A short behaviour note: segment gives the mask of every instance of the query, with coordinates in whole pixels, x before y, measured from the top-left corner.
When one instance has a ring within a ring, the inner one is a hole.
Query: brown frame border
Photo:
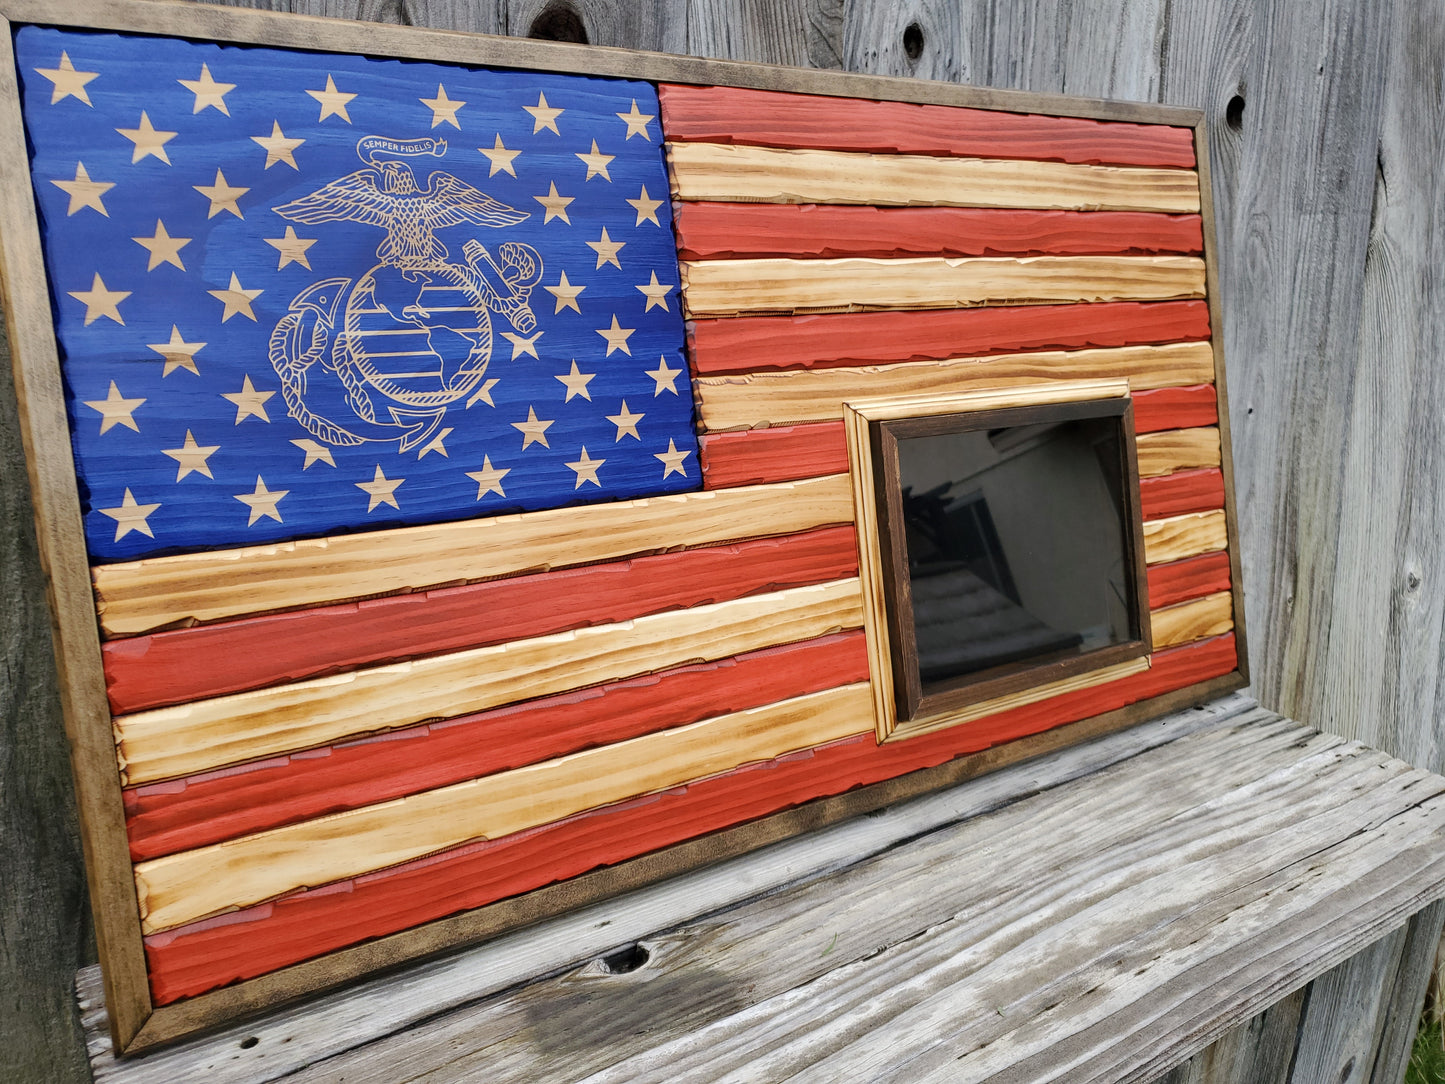
[[[543,889],[345,949],[175,1004],[155,1008],[151,1002],[101,666],[100,648],[34,200],[28,183],[0,187],[0,296],[5,306],[41,562],[46,576],[62,706],[70,746],[88,878],[114,1046],[119,1053],[138,1052],[291,999],[487,937],[721,859],[1220,695],[1247,684],[1243,600],[1228,422],[1208,147],[1203,115],[1196,109],[1141,103],[1112,102],[828,71],[819,71],[383,25],[162,0],[0,0],[0,152],[18,162],[26,153],[11,35],[14,23],[149,34],[323,52],[353,53],[461,64],[954,105],[995,110],[1178,125],[1194,129],[1203,218],[1206,268],[1221,432],[1238,669],[1231,674],[1099,716],[674,846]]]
[[[869,431],[875,463],[875,500],[880,516],[880,544],[887,538],[882,566],[890,638],[892,642],[895,693],[902,726],[957,711],[980,702],[1000,698],[1148,656],[1152,652],[1132,404],[1129,398],[1090,399],[962,412],[948,411],[870,422]],[[1058,654],[1026,659],[945,680],[931,691],[925,689],[919,669],[916,639],[912,622],[903,618],[912,611],[911,580],[907,573],[900,483],[899,438],[1083,419],[1115,418],[1119,440],[1117,467],[1122,493],[1124,559],[1132,574],[1127,576],[1128,606],[1134,637],[1081,654]],[[870,542],[860,537],[860,547]]]

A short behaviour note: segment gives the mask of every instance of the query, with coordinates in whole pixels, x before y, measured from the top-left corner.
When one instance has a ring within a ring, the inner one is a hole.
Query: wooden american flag
[[[692,491],[95,564],[93,575],[153,1002],[163,1006],[749,821],[1230,673],[1236,669],[1217,409],[1193,131],[1183,128],[713,87],[659,85],[657,115],[599,135],[590,153],[609,153],[651,121],[665,143],[698,450]],[[841,404],[856,398],[1122,375],[1133,387],[1154,648],[1149,670],[905,741],[876,742]],[[456,111],[458,138],[492,139]]]

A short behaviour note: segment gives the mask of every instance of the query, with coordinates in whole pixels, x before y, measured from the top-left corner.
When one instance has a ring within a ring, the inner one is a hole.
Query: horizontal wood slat
[[[102,646],[112,711],[120,714],[297,680],[367,665],[545,635],[784,588],[824,582],[856,575],[857,551],[853,528],[845,526],[777,537],[429,591],[394,595],[364,602],[263,616],[107,642]]]
[[[1150,519],[1164,518],[1190,512],[1204,511],[1223,508],[1225,497],[1222,471],[1216,469],[1187,470],[1165,475],[1140,478],[1141,502],[1144,518]]]
[[[1213,351],[1209,343],[1182,343],[1165,345],[1065,352],[1046,352],[878,366],[819,369],[799,372],[770,372],[699,378],[694,383],[702,429],[714,432],[768,425],[840,419],[844,402],[898,396],[965,391],[974,388],[1015,385],[1069,379],[1128,378],[1132,390],[1196,384],[1213,378]]]
[[[339,811],[372,804],[704,719],[869,679],[863,632],[859,630],[748,653],[711,663],[696,664],[432,724],[405,728],[380,736],[178,780],[128,789],[125,799],[132,859],[140,861]]]
[[[1125,680],[1031,705],[976,723],[877,747],[870,736],[839,742],[767,764],[749,767],[633,802],[562,821],[523,835],[466,847],[324,889],[304,891],[238,913],[147,938],[146,947],[157,1002],[169,1002],[409,926],[479,906],[641,854],[825,794],[832,794],[914,770],[1230,672],[1236,667],[1233,635],[1155,653],[1150,670]]]
[[[1139,435],[1136,441],[1139,471],[1141,478],[1168,474],[1179,470],[1221,467],[1220,430],[1214,426],[1153,432]]]
[[[663,84],[658,87],[665,129],[670,139],[790,147],[822,147],[842,150],[1051,159],[1074,162],[1193,168],[1196,162],[1192,132],[1189,128],[1002,112],[949,106],[830,97],[738,88]]]
[[[1151,565],[1178,560],[1214,550],[1224,550],[1227,546],[1227,536],[1225,514],[1222,510],[1186,514],[1163,519],[1143,522],[1146,563]]]
[[[1147,571],[1149,606],[1156,609],[1194,598],[1228,589],[1231,584],[1229,556],[1226,552],[1216,551],[1177,561],[1151,566]]]
[[[1194,213],[1200,212],[1199,182],[1194,171],[998,159],[887,155],[807,149],[786,149],[706,143],[668,142],[667,149],[673,199],[689,201],[945,206]]]
[[[1154,302],[1110,302],[994,308],[864,312],[799,316],[744,317],[695,320],[689,323],[689,354],[694,373],[705,376],[773,369],[810,368],[970,356],[1018,351],[1114,347],[1206,339],[1210,336],[1207,304],[1198,300]]]
[[[135,871],[143,925],[148,934],[229,909],[254,904],[297,888],[334,881],[406,861],[473,840],[497,838],[625,799],[873,729],[872,706],[866,683],[857,683],[628,740],[494,775],[137,864]]]
[[[1161,647],[1175,646],[1228,632],[1232,627],[1232,599],[1229,591],[1225,590],[1150,612],[1151,635],[1155,644]]]
[[[1134,423],[1136,435],[1164,430],[1217,425],[1218,420],[1217,399],[1213,384],[1200,384],[1186,387],[1162,388],[1138,393],[1134,397]]]
[[[989,208],[890,207],[740,203],[680,203],[673,214],[680,259],[689,261],[751,257],[879,257],[939,255],[960,257],[1006,255],[1171,254],[1202,255],[1201,216],[1133,212],[1008,210]]]
[[[842,421],[704,435],[700,440],[700,456],[705,487],[714,488],[776,482],[848,471],[849,467],[845,433]]]
[[[210,551],[96,567],[92,571],[102,628],[109,636],[138,634],[194,621],[207,621],[533,571],[574,566],[683,546],[697,546],[749,537],[790,534],[853,521],[851,489],[845,474],[779,485],[701,492],[228,550]]]
[[[118,717],[114,720],[122,777],[128,785],[198,773],[221,766],[327,744],[364,733],[378,732],[432,719],[447,718],[700,660],[707,661],[863,625],[858,580],[847,579],[481,648],[377,667]]]
[[[714,260],[681,264],[684,310],[692,318],[742,314],[782,314],[875,309],[923,309],[1005,304],[1117,301],[1154,301],[1204,297],[1204,260],[1190,256],[1034,256],[1018,258],[764,259]]]

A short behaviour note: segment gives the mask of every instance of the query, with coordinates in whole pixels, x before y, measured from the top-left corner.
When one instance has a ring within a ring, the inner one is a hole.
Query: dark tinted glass
[[[1114,416],[899,439],[898,443],[907,554],[920,674],[925,695],[930,685],[1012,663],[1069,657],[1137,638],[1129,584],[1120,419]]]

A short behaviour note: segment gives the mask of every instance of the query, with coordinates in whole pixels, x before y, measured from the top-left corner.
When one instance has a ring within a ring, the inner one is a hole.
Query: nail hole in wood
[[[1245,107],[1245,100],[1242,95],[1236,94],[1227,103],[1225,114],[1225,120],[1228,127],[1233,130],[1238,131],[1242,128],[1242,120]]]
[[[922,54],[924,42],[924,36],[921,27],[915,22],[908,25],[904,30],[902,41],[905,54],[911,60],[917,60]]]
[[[648,950],[640,944],[633,943],[602,957],[600,961],[603,970],[612,974],[624,974],[632,972],[645,965],[650,957]]]
[[[573,6],[566,0],[552,0],[532,21],[527,37],[535,39],[587,44],[589,40],[584,22]]]
[[[259,1041],[259,1038],[255,1036],[250,1036],[240,1041],[239,1046],[243,1049],[251,1049],[258,1045]]]

